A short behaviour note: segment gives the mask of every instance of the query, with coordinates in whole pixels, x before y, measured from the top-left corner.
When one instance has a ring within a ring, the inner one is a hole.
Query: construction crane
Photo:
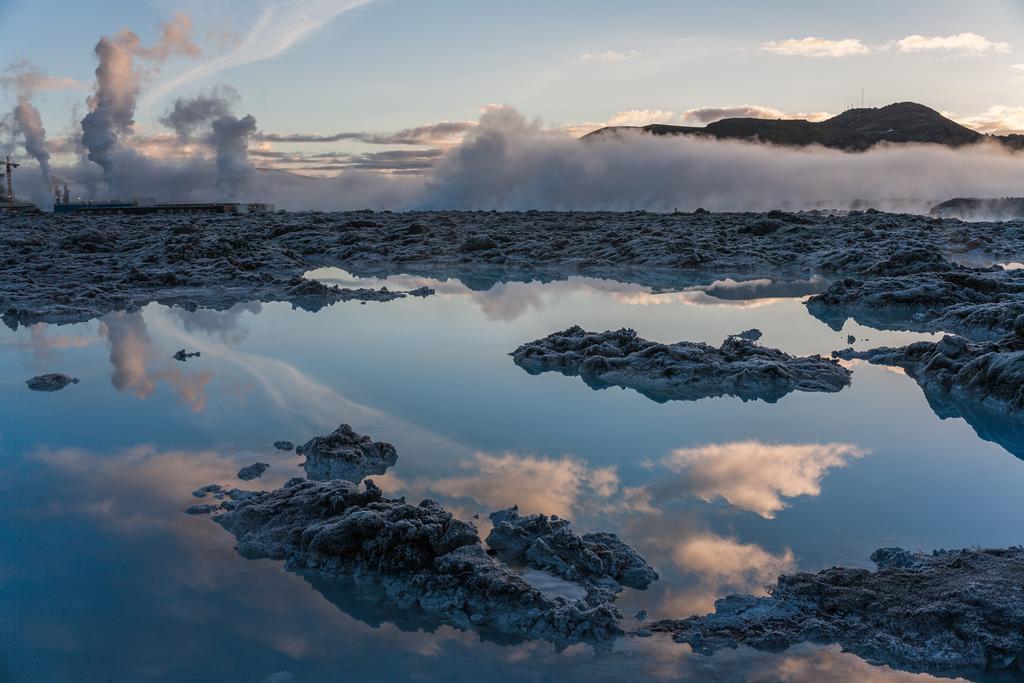
[[[14,199],[13,190],[12,169],[20,166],[20,164],[12,162],[11,161],[8,155],[3,165],[5,167],[7,190],[7,203],[9,215],[13,213],[13,203]]]

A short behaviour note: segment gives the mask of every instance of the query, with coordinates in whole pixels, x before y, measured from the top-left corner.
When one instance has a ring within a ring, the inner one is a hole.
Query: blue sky
[[[192,80],[160,99],[143,96],[137,118],[139,126],[153,125],[174,95],[188,95],[215,83],[229,83],[241,92],[241,108],[254,114],[264,130],[326,133],[341,130],[390,130],[441,120],[474,119],[482,105],[502,102],[557,125],[604,121],[619,111],[652,109],[678,112],[697,107],[756,104],[791,112],[837,112],[858,98],[862,86],[873,104],[910,99],[967,117],[993,106],[1024,106],[1024,72],[1012,66],[1024,62],[1024,3],[999,0],[980,2],[743,2],[718,3],[653,0],[607,3],[574,0],[498,2],[459,0],[371,0],[323,23],[276,56]],[[52,130],[66,126],[72,104],[83,106],[96,64],[91,51],[98,37],[127,27],[152,42],[156,24],[182,11],[192,18],[194,38],[205,53],[197,59],[174,58],[150,81],[154,89],[200,63],[225,55],[248,33],[270,2],[63,2],[56,0],[1,0],[0,5],[0,62],[30,59],[52,75],[74,78],[82,87],[38,96],[44,121]],[[832,40],[855,39],[873,47],[913,35],[946,36],[972,32],[1006,48],[976,55],[943,48],[909,53],[889,49],[842,57],[812,57],[766,53],[764,43],[814,36]],[[276,3],[281,17],[346,3],[313,1]]]

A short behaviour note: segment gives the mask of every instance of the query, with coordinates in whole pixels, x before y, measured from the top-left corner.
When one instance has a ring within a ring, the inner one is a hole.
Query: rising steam
[[[16,135],[20,134],[23,138],[25,152],[39,164],[41,174],[47,187],[51,186],[51,175],[50,154],[46,147],[46,133],[38,109],[32,104],[32,97],[47,79],[42,72],[27,62],[20,62],[13,65],[3,78],[3,82],[13,88],[17,100],[11,115],[11,130]]]
[[[81,120],[82,142],[87,151],[88,159],[102,167],[104,178],[112,194],[117,191],[116,158],[115,152],[120,137],[133,131],[135,110],[143,75],[135,66],[136,57],[146,62],[154,69],[171,56],[177,54],[192,56],[199,54],[199,49],[191,40],[191,22],[187,16],[179,14],[171,21],[163,24],[161,38],[153,47],[145,48],[135,33],[124,30],[112,37],[103,36],[94,49],[99,62],[93,94],[88,99],[89,113]]]
[[[251,114],[238,119],[231,112],[232,104],[239,99],[237,93],[232,89],[223,86],[191,98],[179,98],[161,120],[163,124],[175,130],[180,140],[187,143],[197,137],[215,151],[217,174],[217,186],[224,199],[235,199],[250,178],[253,170],[248,158],[248,141],[256,131],[256,120]]]

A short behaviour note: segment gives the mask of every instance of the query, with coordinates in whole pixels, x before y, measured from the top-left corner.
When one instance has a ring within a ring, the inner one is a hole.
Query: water
[[[510,505],[569,517],[579,531],[614,530],[648,559],[663,578],[645,592],[627,590],[620,605],[627,616],[642,608],[654,619],[710,611],[715,598],[734,591],[761,592],[779,573],[843,565],[871,566],[867,556],[881,545],[919,549],[1020,544],[1024,463],[958,419],[939,420],[914,382],[897,371],[857,363],[852,386],[837,394],[792,393],[773,405],[728,398],[658,404],[628,389],[592,390],[576,377],[526,374],[506,355],[521,344],[577,323],[592,331],[631,326],[647,339],[719,342],[727,335],[758,326],[764,343],[797,354],[828,353],[856,335],[858,349],[928,337],[872,330],[851,323],[838,334],[807,314],[800,298],[739,299],[735,285],[728,300],[697,291],[659,295],[632,285],[582,279],[546,284],[504,284],[479,293],[454,282],[393,278],[359,285],[435,286],[438,296],[379,304],[340,303],[314,314],[277,303],[246,304],[225,312],[172,310],[158,305],[77,325],[32,327],[0,335],[0,679],[15,681],[132,681],[509,680],[820,680],[824,678],[907,678],[828,647],[804,645],[776,654],[741,649],[703,658],[662,637],[621,639],[607,653],[582,644],[561,652],[544,642],[516,643],[457,629],[393,609],[350,585],[287,573],[276,560],[245,561],[233,551],[233,538],[206,517],[184,516],[193,489],[210,482],[233,483],[236,470],[259,459],[272,465],[257,485],[270,489],[301,473],[301,457],[272,450],[275,439],[298,443],[348,422],[358,431],[396,444],[400,461],[388,474],[374,478],[387,494],[437,498],[464,520],[480,513],[482,535],[487,535],[486,512]],[[23,380],[50,370],[78,376],[82,382],[53,395],[27,391]],[[183,364],[170,358],[180,347],[203,354]],[[317,271],[322,280],[357,282],[341,271]]]

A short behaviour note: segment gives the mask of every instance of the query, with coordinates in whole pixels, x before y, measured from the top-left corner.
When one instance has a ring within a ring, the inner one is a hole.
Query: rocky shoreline
[[[798,281],[817,275],[832,281],[847,277],[872,279],[894,274],[908,249],[929,252],[931,261],[971,252],[991,262],[1019,259],[1024,252],[1024,223],[969,223],[872,211],[843,213],[805,212],[652,214],[645,212],[420,212],[276,213],[229,216],[18,216],[5,222],[0,263],[0,313],[8,326],[38,322],[64,323],[87,320],[114,310],[134,309],[154,301],[170,305],[223,309],[244,301],[285,301],[314,310],[329,303],[351,299],[381,301],[428,292],[394,292],[366,289],[336,289],[301,279],[304,273],[322,266],[341,266],[360,276],[406,274],[442,279],[456,277],[472,289],[485,289],[504,281],[550,281],[578,275],[615,279],[660,289],[680,289],[726,278]]]

